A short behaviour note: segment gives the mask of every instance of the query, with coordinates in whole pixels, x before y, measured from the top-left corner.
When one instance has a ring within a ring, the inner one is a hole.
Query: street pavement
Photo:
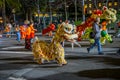
[[[86,48],[90,45],[89,41],[85,40],[84,40],[78,43],[83,47],[78,47],[78,46],[74,44],[74,48],[71,47],[71,43],[66,41],[65,42],[65,47],[64,45],[65,51],[65,57],[68,63],[68,64],[63,66],[59,66],[55,61],[47,62],[45,60],[45,63],[40,65],[35,62],[34,62],[33,58],[32,51],[24,49],[24,40],[19,43],[15,40],[15,37],[9,38],[8,38],[2,37],[4,38],[0,38],[0,80],[120,80],[120,55],[117,53],[116,53],[120,46],[120,38],[115,38],[113,43],[108,43],[107,41],[106,45],[102,46],[103,48],[104,55],[99,55],[98,56],[96,47],[89,53],[88,54]],[[45,36],[38,36],[41,40],[46,40],[44,41],[49,42],[51,41],[51,37]]]

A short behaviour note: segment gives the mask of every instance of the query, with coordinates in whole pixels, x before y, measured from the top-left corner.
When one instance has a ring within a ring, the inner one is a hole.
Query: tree
[[[2,6],[3,2],[4,1],[0,0],[0,8]]]
[[[16,10],[19,10],[19,0],[0,0],[0,8],[2,8],[2,14],[3,18],[4,26],[6,25],[6,12],[7,14],[6,10],[6,6],[10,6],[9,7],[11,11],[14,7]],[[9,14],[10,16],[10,13]]]

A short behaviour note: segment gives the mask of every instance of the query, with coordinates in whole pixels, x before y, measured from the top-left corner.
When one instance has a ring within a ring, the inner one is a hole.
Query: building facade
[[[84,0],[85,5],[84,6],[85,11],[84,9],[86,15],[87,14],[91,14],[92,12],[92,10],[97,9],[102,9],[103,6],[107,6],[109,8],[113,8],[117,10],[118,11],[120,11],[120,0]]]

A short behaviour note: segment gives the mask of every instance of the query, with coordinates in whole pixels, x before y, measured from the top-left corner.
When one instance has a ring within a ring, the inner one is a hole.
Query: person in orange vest
[[[38,30],[34,28],[34,23],[30,23],[31,35],[30,33],[31,37],[31,43],[32,41],[35,36],[35,31],[36,31]]]
[[[21,25],[20,28],[21,39],[25,39],[26,33],[26,27],[23,26],[25,25]]]
[[[6,37],[9,38],[10,36],[10,28],[7,24],[4,31],[5,33],[6,31]]]
[[[30,25],[29,23],[27,28],[26,29],[25,43],[25,48],[27,49],[31,49],[31,30]]]

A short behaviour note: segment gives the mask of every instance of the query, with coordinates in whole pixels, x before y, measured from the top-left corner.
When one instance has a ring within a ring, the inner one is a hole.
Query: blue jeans
[[[97,44],[98,50],[99,55],[102,51],[100,40],[100,38],[96,38],[98,39],[94,39],[95,41],[90,47],[89,49],[91,49],[89,50],[93,49]]]
[[[20,32],[16,32],[16,35],[17,39],[15,40],[20,41],[20,36],[21,38]]]

